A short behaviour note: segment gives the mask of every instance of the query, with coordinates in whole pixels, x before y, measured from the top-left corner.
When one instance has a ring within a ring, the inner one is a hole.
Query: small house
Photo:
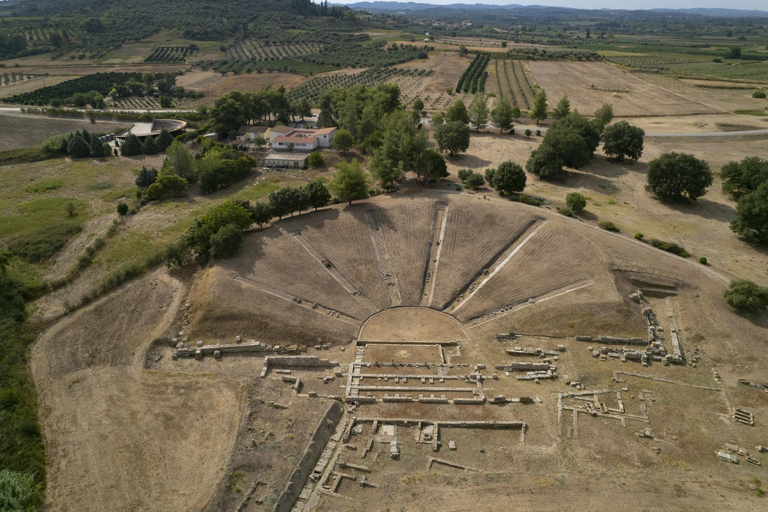
[[[308,153],[276,152],[270,152],[264,160],[264,166],[274,168],[303,169],[307,164]]]
[[[263,126],[242,126],[238,131],[237,140],[241,142],[252,142],[258,137],[266,139],[267,137],[268,128]]]

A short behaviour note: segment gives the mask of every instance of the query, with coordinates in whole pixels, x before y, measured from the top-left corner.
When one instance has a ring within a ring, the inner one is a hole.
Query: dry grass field
[[[94,123],[84,119],[60,119],[29,115],[19,115],[1,114],[0,119],[0,150],[8,150],[39,145],[51,136],[70,133],[85,128],[89,133],[104,134],[123,130],[131,126],[129,123],[122,123],[98,121]]]
[[[538,61],[529,63],[532,81],[546,91],[551,109],[560,98],[567,94],[573,109],[577,109],[586,115],[590,115],[604,103],[611,103],[617,116],[677,115],[711,113],[719,113],[720,109],[706,104],[698,100],[699,96],[689,97],[647,81],[610,64],[602,63],[549,62]]]

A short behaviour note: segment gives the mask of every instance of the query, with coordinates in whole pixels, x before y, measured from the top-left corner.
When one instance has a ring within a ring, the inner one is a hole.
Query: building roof
[[[267,127],[261,126],[242,126],[238,131],[239,134],[252,133],[265,133],[268,129]]]
[[[327,127],[329,128],[325,128],[313,130],[315,134],[320,135],[325,134],[329,134],[337,130],[337,128],[335,127]]]
[[[291,144],[313,144],[317,141],[316,137],[310,136],[282,136],[276,137],[273,141],[274,143]]]
[[[287,133],[290,131],[295,129],[284,125],[277,125],[268,129],[271,132],[285,134],[283,133]]]
[[[303,161],[308,158],[308,153],[293,153],[284,152],[280,153],[271,153],[266,156],[266,160],[273,160],[296,161]]]

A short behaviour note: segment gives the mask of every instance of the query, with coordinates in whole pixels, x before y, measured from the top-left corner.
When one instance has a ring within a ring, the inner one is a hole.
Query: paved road
[[[733,131],[731,132],[707,132],[673,133],[646,133],[645,136],[648,137],[669,138],[674,137],[726,137],[741,136],[764,135],[768,135],[768,129],[763,129],[761,130]]]
[[[109,110],[98,110],[94,112],[134,113],[142,114],[145,113],[191,113],[196,111],[194,110],[162,109],[111,109]],[[0,113],[21,113],[21,107],[0,107]],[[70,110],[78,110],[82,112],[87,112],[91,109],[67,109]],[[32,108],[40,108],[38,107],[29,107]],[[40,115],[39,113],[34,115]]]

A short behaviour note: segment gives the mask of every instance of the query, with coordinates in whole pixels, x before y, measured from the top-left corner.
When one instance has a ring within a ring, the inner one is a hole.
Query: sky
[[[635,0],[479,0],[475,1],[469,0],[414,0],[415,2],[432,4],[473,3],[496,4],[504,5],[509,4],[556,6],[563,7],[595,9],[605,8],[614,9],[693,8],[722,8],[750,10],[763,10],[768,11],[768,0],[741,0],[737,2],[722,0],[645,0],[641,1]],[[332,3],[348,4],[364,0],[332,0]],[[386,0],[390,2],[399,0]]]

